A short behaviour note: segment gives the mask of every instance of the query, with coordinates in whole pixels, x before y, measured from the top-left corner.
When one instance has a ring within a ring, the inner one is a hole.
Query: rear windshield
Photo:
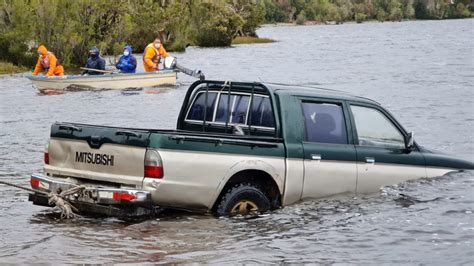
[[[206,105],[206,92],[199,92],[194,98],[194,100],[188,111],[186,118],[186,122],[202,122],[205,116],[207,121],[218,126],[226,123],[230,125],[243,125],[248,126],[275,129],[275,119],[269,96],[254,94],[252,106],[250,106],[251,94],[241,93],[232,93],[224,92],[208,92],[207,101]]]

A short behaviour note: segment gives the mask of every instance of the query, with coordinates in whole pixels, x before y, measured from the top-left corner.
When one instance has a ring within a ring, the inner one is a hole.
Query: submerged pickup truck
[[[123,211],[140,214],[157,207],[183,209],[202,212],[210,212],[218,216],[263,212],[310,198],[319,198],[339,194],[375,193],[380,187],[416,178],[441,176],[449,172],[464,169],[474,169],[473,163],[430,151],[420,146],[393,116],[377,102],[343,92],[318,88],[271,84],[215,81],[204,80],[193,83],[186,94],[178,119],[176,130],[124,128],[57,122],[52,125],[49,143],[44,154],[44,172],[31,175],[31,186],[38,191],[58,193],[79,185],[86,186],[81,192],[70,195],[68,199],[79,211],[114,215]],[[42,193],[34,193],[29,198],[34,204],[48,206],[47,197]]]

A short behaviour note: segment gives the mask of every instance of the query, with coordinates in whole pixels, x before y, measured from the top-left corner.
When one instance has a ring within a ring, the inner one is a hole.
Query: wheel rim
[[[230,214],[233,215],[238,215],[238,214],[242,215],[246,215],[250,213],[251,212],[258,212],[259,210],[259,208],[255,202],[248,200],[243,200],[236,203],[231,210]]]

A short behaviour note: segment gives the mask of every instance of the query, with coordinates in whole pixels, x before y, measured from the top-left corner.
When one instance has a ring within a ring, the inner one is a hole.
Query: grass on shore
[[[261,43],[267,43],[276,42],[272,39],[266,38],[250,37],[247,37],[239,36],[233,39],[235,40],[232,41],[232,45],[244,44]]]
[[[13,74],[25,72],[29,71],[29,69],[25,67],[19,66],[17,66],[13,64],[8,62],[0,61],[0,75],[3,74]]]

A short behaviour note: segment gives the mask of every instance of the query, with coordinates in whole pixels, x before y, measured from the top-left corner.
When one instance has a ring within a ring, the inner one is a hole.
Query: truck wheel
[[[249,183],[242,183],[234,186],[226,191],[224,195],[220,200],[219,204],[216,210],[216,216],[226,216],[245,215],[264,212],[270,209],[270,201],[266,195],[256,186]]]

